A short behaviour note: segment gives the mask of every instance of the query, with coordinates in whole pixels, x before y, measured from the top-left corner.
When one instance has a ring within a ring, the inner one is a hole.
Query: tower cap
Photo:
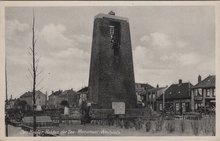
[[[107,14],[111,15],[115,15],[115,12],[113,11],[111,11]]]
[[[110,11],[109,14],[106,14],[100,13],[95,16],[95,20],[97,18],[105,18],[103,17],[108,18],[119,20],[127,21],[128,22],[129,21],[128,18],[122,17],[117,16],[110,14]]]

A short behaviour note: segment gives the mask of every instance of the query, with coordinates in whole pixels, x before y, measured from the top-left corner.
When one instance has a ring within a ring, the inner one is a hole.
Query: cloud
[[[66,31],[66,27],[64,25],[58,24],[57,25],[50,23],[52,24],[49,24],[43,27],[40,33],[41,38],[43,38],[49,45],[53,47],[53,46],[57,47],[58,45],[59,47],[66,46],[72,46],[74,45],[74,41],[71,39],[64,36],[64,32]]]
[[[171,47],[172,43],[168,35],[164,34],[165,33],[153,32],[155,33],[150,33],[150,35],[146,35],[142,37],[141,37],[140,41],[144,43],[150,44],[155,47],[162,49],[168,49],[170,45]]]
[[[215,73],[215,59],[213,58],[208,58],[204,61],[202,62],[204,63],[200,63],[197,68],[197,70],[199,70],[202,71],[200,70],[205,71],[202,73],[206,72],[209,72],[209,74],[214,74]],[[212,67],[213,65],[214,67]],[[201,73],[203,72],[199,72]]]
[[[200,62],[200,56],[198,54],[191,52],[190,53],[184,54],[180,54],[177,56],[176,57],[183,67],[186,66],[191,66],[195,65]]]
[[[149,42],[150,40],[150,36],[148,35],[146,35],[140,38],[141,43],[142,42]]]
[[[166,80],[161,80],[161,77],[173,80],[180,79],[177,77],[181,77],[181,74],[186,74],[183,72],[190,72],[194,68],[203,62],[206,62],[200,54],[192,50],[192,45],[188,42],[179,39],[175,37],[172,37],[167,34],[163,33],[155,32],[156,33],[151,33],[147,35],[142,36],[140,39],[140,45],[135,48],[133,52],[134,56],[134,60],[135,74],[136,80],[143,82],[145,79],[145,84],[147,80],[155,84],[160,83],[165,84],[169,82]]]
[[[198,63],[199,63],[201,56],[200,58],[199,54],[191,52],[189,53],[184,53],[174,52],[176,53],[171,53],[167,55],[164,55],[160,57],[160,60],[164,62],[170,62],[174,63],[175,62],[179,64],[179,65],[183,67],[197,64]]]
[[[86,52],[77,48],[68,48],[67,50],[63,50],[58,52],[54,52],[50,54],[55,58],[60,59],[69,59],[73,58],[83,60],[87,59],[86,60],[89,58],[89,53]]]
[[[177,47],[182,49],[183,48],[187,46],[188,44],[185,42],[181,40],[177,40],[176,43]]]
[[[83,85],[81,84],[87,85],[86,83],[88,78],[90,53],[88,53],[90,48],[84,48],[91,42],[91,38],[86,35],[80,33],[80,32],[73,35],[69,35],[67,27],[61,24],[55,24],[51,23],[47,24],[41,28],[36,28],[37,47],[38,55],[37,57],[40,57],[39,68],[42,72],[38,79],[45,78],[39,88],[45,85],[47,90],[56,89],[67,89],[71,88],[78,89]],[[25,79],[28,72],[27,68],[29,67],[30,59],[32,59],[28,55],[28,47],[31,46],[31,39],[32,35],[30,25],[20,22],[16,20],[14,21],[7,21],[6,26],[6,31],[7,35],[6,37],[10,39],[6,41],[7,48],[8,66],[8,71],[10,74],[9,78],[11,83],[15,88],[21,92],[27,90],[30,86],[29,80]],[[25,87],[16,84],[16,83],[25,84]],[[14,71],[14,68],[17,68],[19,72]],[[16,82],[12,79],[16,77]],[[19,73],[19,77],[15,76]],[[19,82],[22,80],[22,83]],[[47,74],[50,73],[50,75]],[[56,86],[59,85],[59,87]]]
[[[201,56],[195,52],[190,52],[192,51],[189,43],[186,42],[170,36],[169,35],[164,33],[154,32],[155,33],[151,33],[148,35],[144,35],[140,40],[142,44],[141,46],[137,46],[134,51],[134,57],[136,62],[140,65],[144,65],[141,60],[147,61],[145,63],[148,67],[159,68],[181,67],[183,67],[191,65],[198,63]]]
[[[48,89],[56,90],[58,84],[60,89],[69,89],[67,88],[79,89],[83,83],[86,83],[88,78],[90,53],[88,53],[90,48],[85,48],[91,41],[91,37],[80,33],[81,32],[71,35],[65,25],[59,24],[55,24],[51,23],[46,25],[40,30],[39,34],[41,41],[39,41],[42,45],[46,47],[47,52],[42,52],[43,55],[41,59],[39,68],[42,68],[44,71],[44,75],[49,78],[45,80],[44,85],[48,85]]]
[[[155,32],[156,33],[151,33],[152,44],[159,47],[164,48],[165,47],[169,47],[171,44],[171,42],[169,38],[166,34]]]
[[[87,85],[88,79],[89,69],[89,65],[90,61],[89,60],[90,56],[89,53],[77,48],[68,48],[68,49],[50,53],[50,56],[46,56],[42,57],[40,64],[41,64],[41,68],[44,68],[44,74],[47,78],[43,83],[43,85],[48,85],[48,89],[54,90],[61,89],[65,90],[66,89],[72,88],[76,90],[82,87],[82,85]],[[47,74],[49,73],[50,75]]]
[[[134,65],[138,67],[138,69],[147,68],[145,67],[149,66],[150,63],[151,65],[151,60],[155,59],[154,58],[154,55],[152,50],[148,49],[147,47],[141,46],[137,46],[133,52],[134,56]]]
[[[79,34],[79,35],[74,34],[72,37],[74,39],[78,42],[81,43],[91,43],[92,39],[91,37],[83,34]]]
[[[13,42],[14,44],[15,42],[17,47],[18,46],[22,44],[25,44],[23,43],[28,41],[26,41],[29,35],[28,36],[28,32],[30,32],[30,27],[27,23],[23,23],[15,19],[13,20],[6,20],[5,26],[7,27],[5,27],[6,39],[10,42],[5,42],[7,43],[14,46]]]
[[[37,36],[40,37],[41,41],[47,42],[46,43],[48,48],[56,50],[56,52],[59,51],[65,50],[69,48],[77,48],[81,50],[88,51],[90,51],[88,47],[91,46],[92,39],[90,36],[83,34],[79,33],[73,34],[68,33],[68,30],[64,25],[60,24],[55,24],[51,23],[49,24],[44,26]],[[53,50],[50,51],[54,52]],[[44,45],[45,47],[45,42]],[[73,50],[68,50],[71,51]],[[62,53],[64,53],[63,51]]]
[[[28,24],[19,22],[19,21],[15,19],[16,20],[6,20],[5,26],[6,24],[6,30],[9,35],[16,34],[16,32],[24,32],[28,30],[30,29],[28,28],[30,28]]]

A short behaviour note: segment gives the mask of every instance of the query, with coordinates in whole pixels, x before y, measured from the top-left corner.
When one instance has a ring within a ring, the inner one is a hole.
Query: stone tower
[[[133,66],[132,53],[129,23],[127,18],[115,16],[115,13],[111,11],[109,14],[100,14],[96,15],[94,20],[93,35],[92,46],[90,67],[89,82],[89,92],[88,99],[102,108],[112,108],[112,102],[124,102],[126,108],[135,108],[137,103],[135,91],[134,73]]]

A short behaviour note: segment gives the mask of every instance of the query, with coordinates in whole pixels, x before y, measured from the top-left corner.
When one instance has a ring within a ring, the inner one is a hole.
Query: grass
[[[159,118],[155,120],[151,120],[147,119],[143,121],[139,119],[135,121],[119,121],[118,123],[114,123],[114,125],[109,126],[108,122],[99,122],[91,124],[81,125],[80,122],[76,123],[69,124],[67,123],[63,123],[58,127],[52,130],[58,130],[61,132],[60,136],[213,136],[216,134],[215,127],[215,117],[213,116],[206,116],[199,120],[186,120],[181,119],[173,120],[166,120],[162,118]],[[75,133],[73,134],[69,134],[61,131],[75,131]],[[119,134],[114,134],[114,132],[117,133],[121,133]],[[77,132],[81,130],[84,132]]]

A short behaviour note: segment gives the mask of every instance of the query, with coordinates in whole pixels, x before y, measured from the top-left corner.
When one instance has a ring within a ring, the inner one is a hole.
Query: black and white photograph
[[[97,137],[102,136],[106,137],[125,136],[150,137],[184,136],[191,137],[199,136],[206,137],[215,137],[217,133],[216,124],[217,107],[216,70],[216,6],[211,4],[204,5],[158,5],[146,4],[142,5],[104,4],[73,5],[55,5],[4,6],[4,73],[4,88],[1,98],[4,103],[3,113],[4,123],[0,123],[4,130],[4,137]]]

